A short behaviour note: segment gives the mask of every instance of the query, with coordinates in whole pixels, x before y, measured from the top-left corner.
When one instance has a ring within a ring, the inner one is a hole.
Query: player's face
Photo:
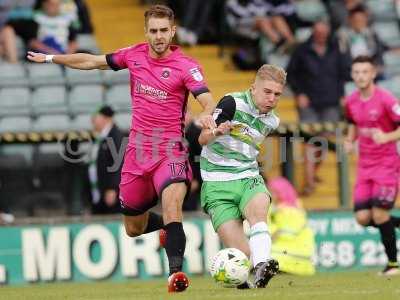
[[[350,24],[353,30],[357,31],[355,32],[360,32],[364,30],[364,29],[368,27],[368,18],[367,14],[362,12],[358,12],[358,13],[353,14],[351,18],[350,19]]]
[[[43,3],[43,8],[47,15],[52,16],[56,16],[60,14],[61,4],[60,0],[48,0]]]
[[[153,52],[159,57],[166,53],[169,49],[169,46],[175,34],[176,26],[172,25],[168,18],[150,18],[147,23],[145,30],[145,34],[148,41]]]
[[[103,115],[99,114],[95,114],[92,118],[92,124],[95,131],[99,133],[102,131],[106,124],[106,119]]]
[[[376,72],[375,67],[371,64],[367,62],[363,63],[357,63],[353,64],[352,69],[352,78],[356,86],[360,89],[365,89],[367,88],[373,83],[376,76]]]
[[[256,79],[255,83],[251,86],[251,91],[255,104],[261,113],[267,113],[275,108],[280,97],[283,91],[283,85],[275,81],[269,80]]]

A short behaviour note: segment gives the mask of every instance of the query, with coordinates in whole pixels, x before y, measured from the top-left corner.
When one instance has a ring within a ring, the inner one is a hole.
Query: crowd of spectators
[[[288,84],[294,97],[300,122],[309,123],[330,121],[335,122],[342,118],[341,107],[345,94],[346,81],[351,80],[349,74],[351,59],[359,55],[368,55],[373,57],[379,66],[379,79],[384,79],[392,75],[385,71],[385,54],[390,53],[399,53],[396,42],[387,38],[388,32],[376,30],[376,22],[397,24],[397,45],[400,45],[399,17],[396,12],[400,10],[400,1],[385,0],[385,5],[392,5],[392,9],[382,13],[391,15],[380,20],[376,19],[377,12],[371,11],[370,1],[356,0],[218,0],[203,1],[167,0],[163,1],[173,8],[178,18],[177,42],[185,46],[194,46],[201,43],[218,43],[222,49],[227,45],[232,46],[227,53],[232,54],[233,61],[239,69],[258,68],[261,63],[278,63],[272,59],[277,56],[282,59],[277,62],[288,71]],[[18,41],[22,41],[24,49],[54,54],[82,51],[77,43],[77,34],[91,34],[93,30],[84,0],[1,0],[0,5],[0,62],[17,63],[25,58],[18,55]],[[196,210],[201,182],[196,158],[201,150],[197,142],[198,128],[188,114],[186,130],[192,152],[190,158],[195,177],[192,186],[192,195],[185,204],[186,210]],[[320,164],[320,153],[316,147],[308,145],[305,152],[305,183],[302,195],[308,195],[313,192],[318,181],[317,171]],[[92,189],[92,212],[99,212],[98,203],[115,203],[115,197],[108,202],[104,193],[97,202]],[[7,208],[0,207],[0,217],[8,219]]]
[[[87,9],[84,1],[80,0],[2,0],[0,3],[0,55],[6,62],[17,63],[20,59],[17,47],[18,43],[17,39],[20,39],[23,43],[24,50],[31,50],[51,54],[75,53],[78,49],[78,45],[76,39],[78,33],[92,33],[92,27]]]
[[[216,39],[223,45],[231,45],[232,62],[240,69],[257,69],[262,63],[278,63],[288,71],[288,83],[295,100],[300,123],[335,122],[342,120],[342,106],[344,99],[346,82],[350,81],[350,70],[351,60],[360,55],[372,56],[378,66],[378,80],[386,79],[394,74],[385,71],[385,54],[390,53],[397,55],[400,43],[399,18],[399,1],[330,0],[228,0],[222,5],[216,0],[207,2],[206,9],[195,1],[169,1],[180,4],[182,13],[178,29],[178,42],[184,45],[192,46],[203,40],[202,35],[207,35],[207,25],[219,25],[221,29],[215,32],[220,34]],[[322,161],[318,147],[308,145],[305,150],[305,183],[302,194],[309,195],[313,192],[318,181],[317,171]],[[211,14],[212,8],[219,8],[221,13]],[[400,61],[400,55],[396,58]],[[381,31],[377,30],[380,25]]]

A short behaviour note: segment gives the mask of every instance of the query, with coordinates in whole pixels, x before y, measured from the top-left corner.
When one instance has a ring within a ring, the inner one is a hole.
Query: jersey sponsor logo
[[[392,106],[392,110],[395,114],[400,116],[400,104],[396,103],[396,104]]]
[[[186,169],[186,164],[183,162],[179,162],[175,163],[170,163],[169,165],[172,178],[173,177],[181,177],[182,175]]]
[[[190,69],[190,72],[192,76],[195,80],[199,82],[203,80],[203,77],[199,69],[197,67],[195,68]]]
[[[379,112],[377,110],[373,109],[372,109],[367,113],[369,113],[369,117],[371,121],[375,121],[378,120],[379,116]]]
[[[218,116],[222,113],[222,109],[218,108],[216,108],[213,113],[213,119],[216,120],[217,120]]]
[[[168,79],[170,75],[171,71],[169,68],[165,68],[162,70],[161,77],[163,79]]]
[[[138,81],[137,80],[135,87],[136,93],[138,94],[142,94],[147,95],[153,98],[155,98],[159,100],[166,100],[168,96],[168,93],[165,91],[157,89],[148,85],[143,84]]]

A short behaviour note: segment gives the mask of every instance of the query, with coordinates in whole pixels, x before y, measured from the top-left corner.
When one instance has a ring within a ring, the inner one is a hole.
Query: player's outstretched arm
[[[202,113],[199,116],[198,121],[202,128],[208,128],[212,129],[217,127],[215,122],[212,116],[212,114],[214,111],[215,107],[215,103],[212,97],[211,93],[207,92],[208,93],[203,93],[197,96],[196,100],[197,99],[201,105],[203,109]]]
[[[99,69],[109,69],[106,59],[106,55],[95,55],[83,53],[70,54],[62,55],[48,55],[29,51],[27,55],[28,60],[38,63],[52,62],[58,64],[66,66],[71,68],[84,70]]]

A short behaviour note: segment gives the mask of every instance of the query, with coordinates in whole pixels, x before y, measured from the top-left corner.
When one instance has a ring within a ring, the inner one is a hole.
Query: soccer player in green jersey
[[[259,171],[257,159],[261,144],[268,134],[277,128],[279,124],[279,119],[273,112],[282,93],[286,80],[286,73],[282,68],[271,65],[263,65],[258,71],[254,82],[248,91],[232,93],[228,94],[221,99],[214,113],[214,118],[218,127],[214,129],[203,129],[199,138],[199,143],[203,146],[200,163],[203,182],[201,193],[201,204],[204,210],[210,215],[213,226],[226,247],[238,248],[251,258],[254,269],[254,285],[258,288],[265,287],[270,279],[277,273],[279,267],[277,261],[271,258],[271,239],[266,221],[271,198]],[[245,218],[250,225],[250,238],[248,239],[243,230],[243,222]]]

